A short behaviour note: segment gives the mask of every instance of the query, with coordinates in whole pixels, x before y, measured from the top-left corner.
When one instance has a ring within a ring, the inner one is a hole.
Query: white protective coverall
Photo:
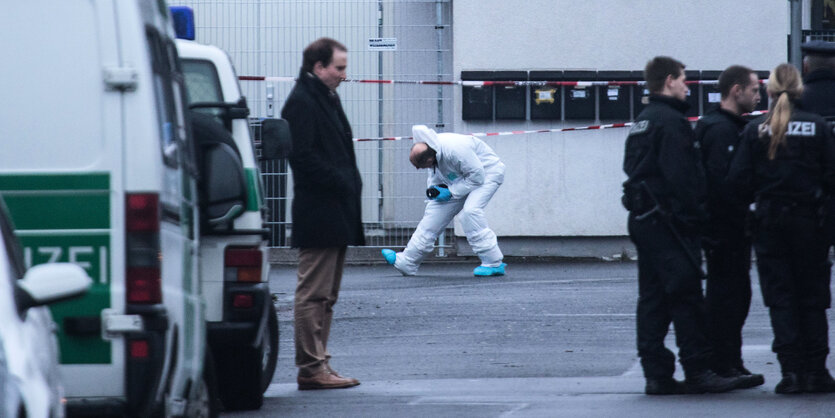
[[[447,201],[428,200],[424,215],[403,252],[397,253],[394,267],[404,275],[414,275],[425,256],[432,251],[435,241],[457,213],[462,227],[469,243],[482,262],[482,266],[497,267],[502,263],[503,255],[498,246],[496,235],[489,227],[484,213],[484,209],[504,179],[505,167],[493,150],[485,143],[474,136],[451,133],[438,133],[422,125],[413,126],[414,143],[423,142],[436,151],[436,166],[430,169],[427,186],[446,184],[451,194],[451,199]]]

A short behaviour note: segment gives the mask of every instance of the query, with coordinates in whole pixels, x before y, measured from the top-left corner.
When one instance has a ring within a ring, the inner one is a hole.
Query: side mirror
[[[281,119],[264,119],[261,124],[261,132],[260,136],[262,153],[262,159],[267,160],[272,160],[288,158],[292,150],[292,139],[288,121]]]
[[[236,151],[226,143],[210,143],[203,146],[203,179],[205,202],[203,213],[208,224],[212,226],[227,224],[245,212],[247,197],[246,180],[242,162]]]
[[[34,266],[29,269],[21,280],[15,281],[15,298],[21,311],[32,307],[50,304],[79,296],[86,292],[92,284],[92,280],[81,267],[70,263],[52,263]]]
[[[247,101],[245,97],[241,97],[238,102],[228,108],[228,117],[231,119],[245,119],[250,115],[250,110],[248,107]]]
[[[240,98],[236,103],[216,102],[202,102],[192,103],[188,106],[190,110],[209,109],[214,111],[223,122],[227,129],[231,130],[231,121],[237,119],[246,119],[250,113],[245,96]]]

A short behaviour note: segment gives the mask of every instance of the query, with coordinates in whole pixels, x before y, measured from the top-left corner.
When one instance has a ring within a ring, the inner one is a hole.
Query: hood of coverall
[[[412,129],[413,135],[413,139],[415,143],[424,142],[431,148],[436,151],[436,153],[440,151],[438,145],[437,137],[437,133],[433,130],[429,128],[424,125],[414,125]]]

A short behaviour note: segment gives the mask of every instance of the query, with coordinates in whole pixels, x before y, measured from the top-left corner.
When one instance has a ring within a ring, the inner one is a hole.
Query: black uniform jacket
[[[697,124],[695,130],[696,140],[701,144],[702,156],[707,183],[707,208],[710,224],[718,223],[736,225],[744,222],[747,211],[748,203],[740,199],[726,179],[732,158],[739,143],[741,133],[748,121],[739,115],[718,107],[705,115]]]
[[[826,118],[830,118],[835,117],[835,71],[824,69],[809,72],[804,78],[804,90],[800,102],[800,107],[806,111],[819,114]]]
[[[822,117],[796,108],[791,115],[784,144],[778,150],[774,160],[768,160],[768,150],[770,138],[764,116],[749,123],[744,130],[740,144],[731,164],[728,178],[740,195],[748,201],[774,201],[786,204],[809,206],[818,205],[823,195],[830,194],[835,190],[835,146],[833,142],[832,129]],[[761,129],[766,132],[761,138]]]
[[[668,96],[652,95],[648,106],[637,117],[626,140],[625,155],[623,167],[628,179],[623,183],[626,201],[630,195],[641,194],[641,183],[645,182],[662,207],[671,212],[677,220],[690,226],[699,226],[705,219],[704,201],[706,190],[704,173],[700,159],[699,146],[695,139],[691,125],[684,115],[688,107],[687,103]]]
[[[315,248],[339,247],[350,245],[365,245],[361,217],[361,197],[362,183],[354,152],[351,128],[345,115],[338,96],[332,92],[313,74],[302,71],[282,110],[282,117],[288,121],[291,130],[293,150],[289,159],[294,181],[294,198],[292,204],[292,247]]]

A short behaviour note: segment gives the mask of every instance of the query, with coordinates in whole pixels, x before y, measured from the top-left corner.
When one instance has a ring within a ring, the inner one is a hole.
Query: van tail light
[[[141,194],[126,194],[126,201],[125,233],[126,241],[126,298],[128,304],[157,304],[162,302],[161,279],[160,233],[160,216],[159,195],[152,193]]]
[[[262,278],[261,274],[262,270],[263,254],[259,247],[230,247],[225,250],[224,259],[224,280],[228,281],[245,282],[261,282]]]
[[[233,296],[232,302],[232,306],[237,309],[251,309],[254,305],[254,296],[250,293],[238,293]]]
[[[129,350],[130,358],[135,359],[141,359],[148,358],[150,354],[150,346],[148,341],[143,339],[129,340]]]

